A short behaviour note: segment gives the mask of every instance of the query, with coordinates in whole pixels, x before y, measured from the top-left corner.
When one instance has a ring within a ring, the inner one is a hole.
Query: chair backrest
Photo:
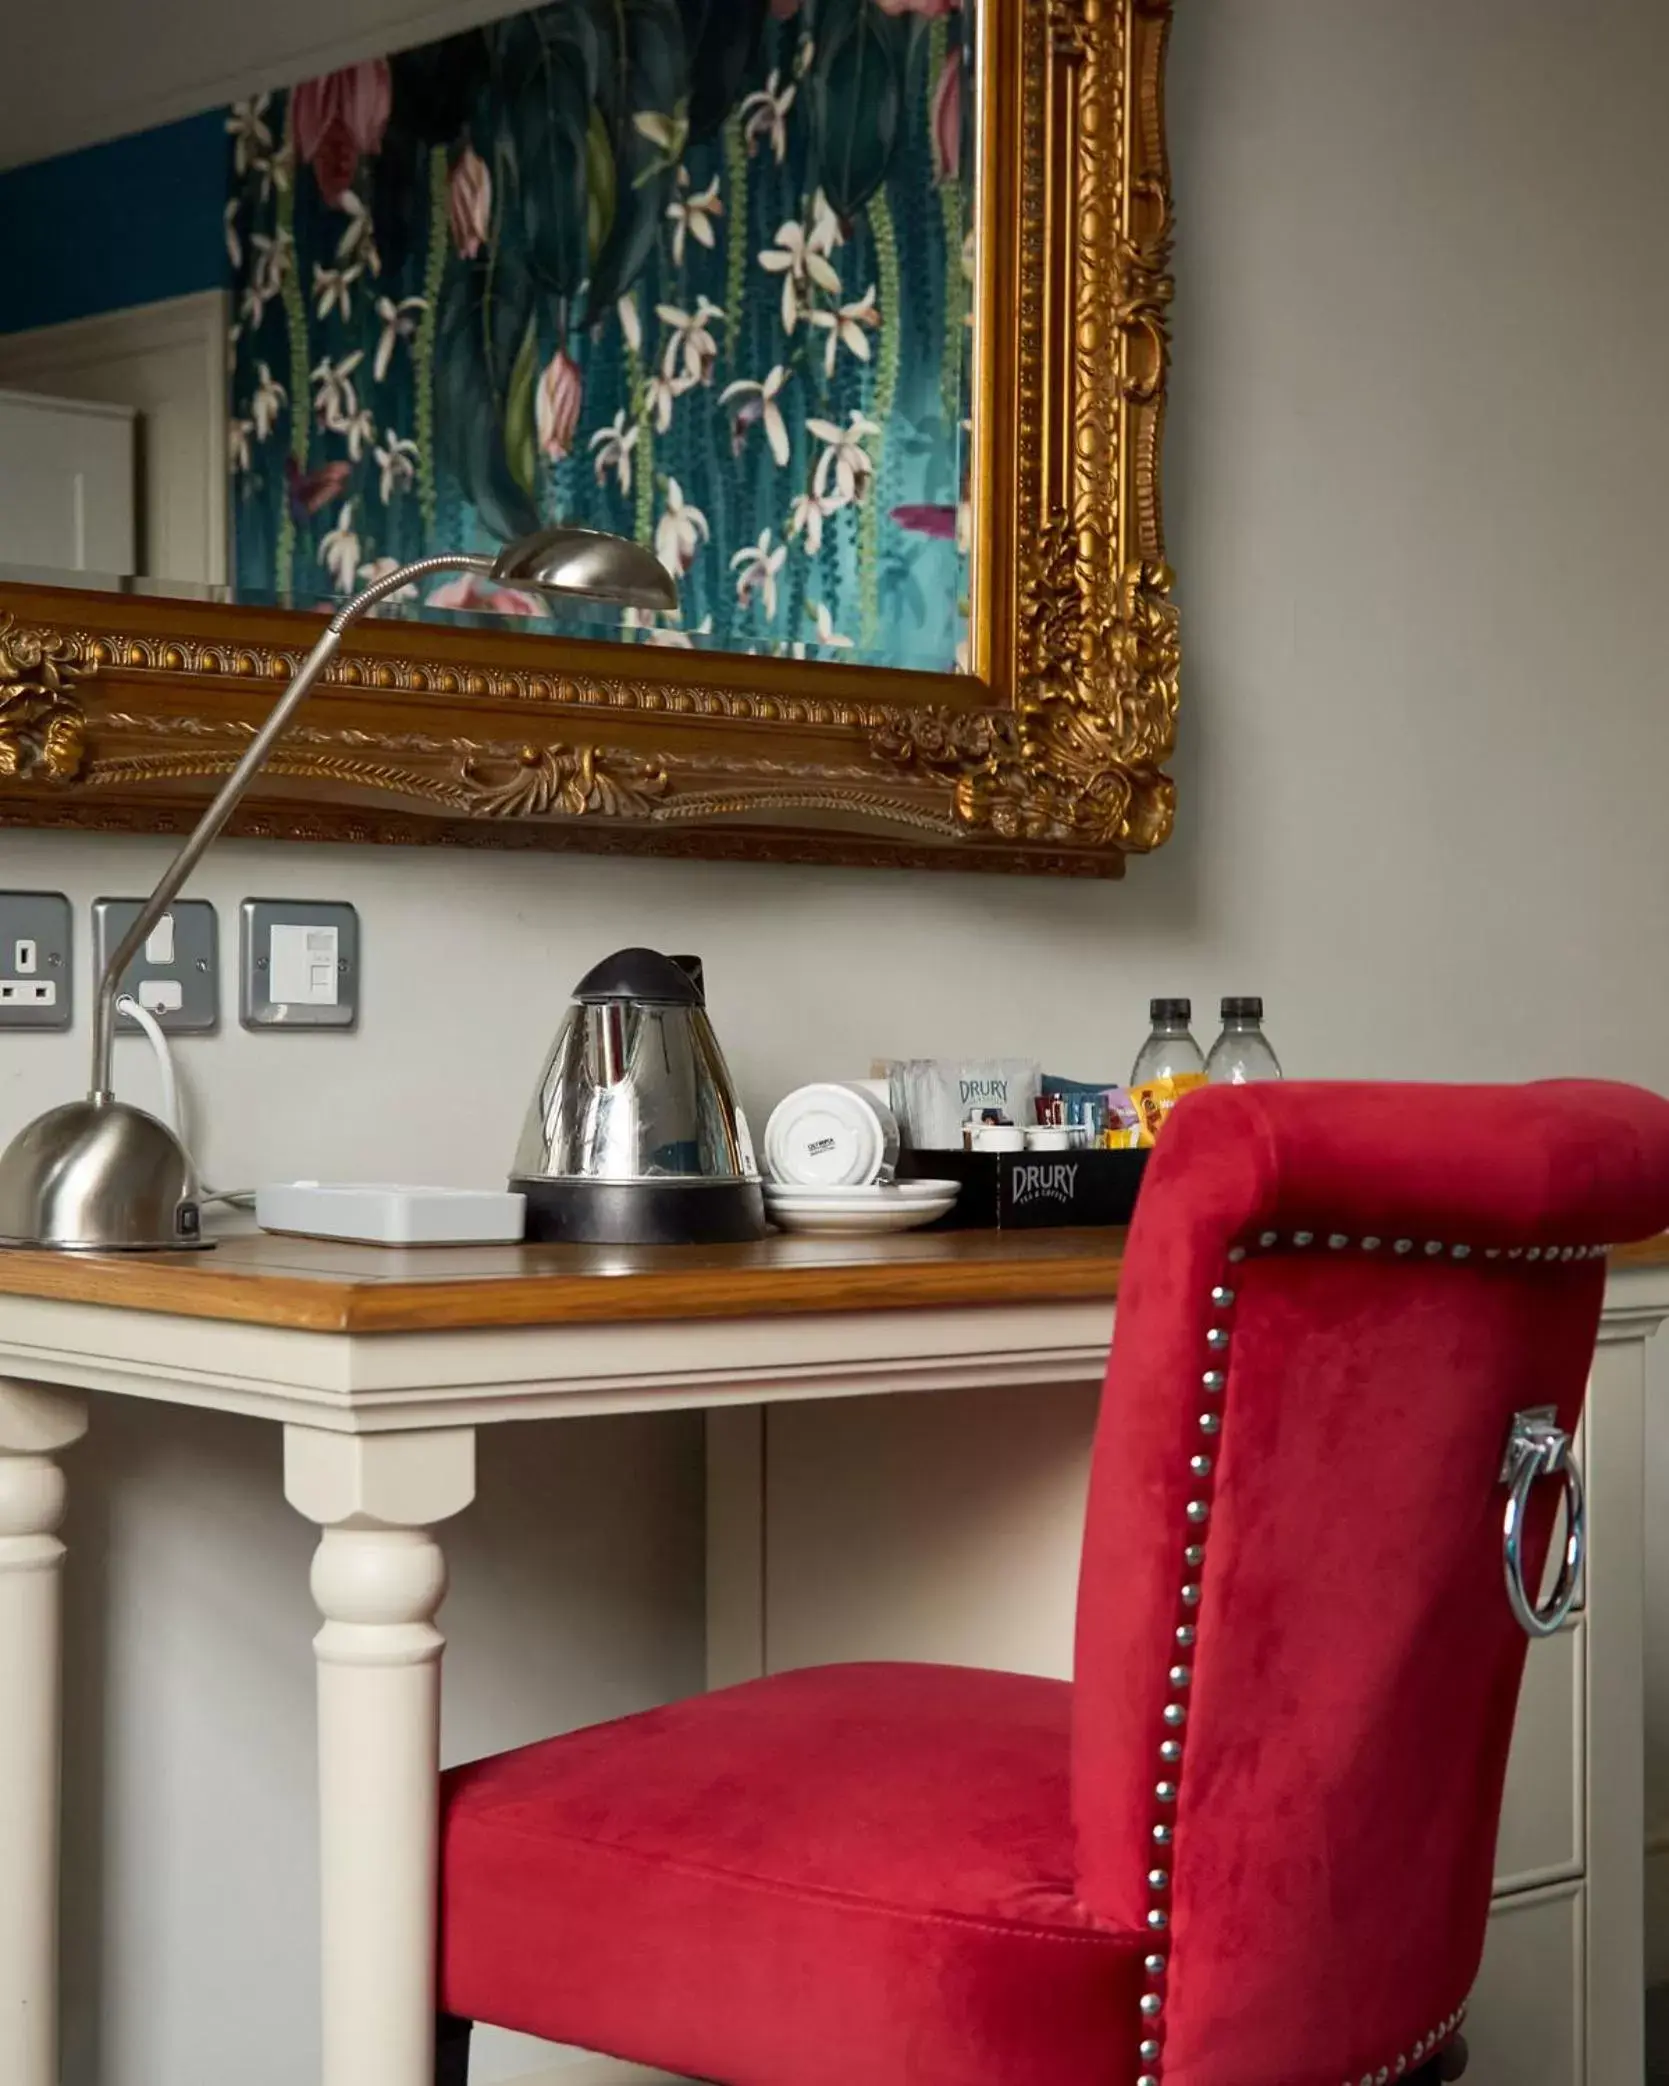
[[[1079,1600],[1073,1774],[1081,1898],[1096,1915],[1151,1934],[1137,2071],[1164,2086],[1329,2086],[1409,2072],[1455,2025],[1481,1958],[1502,1785],[1527,1641],[1503,1591],[1501,1463],[1514,1413],[1542,1405],[1576,1425],[1603,1301],[1604,1247],[1669,1227],[1669,1102],[1625,1086],[1559,1081],[1522,1088],[1295,1084],[1205,1090],[1180,1105],[1154,1155],[1129,1242],[1095,1453]],[[1549,1498],[1531,1510],[1530,1569],[1540,1570],[1554,1509]]]

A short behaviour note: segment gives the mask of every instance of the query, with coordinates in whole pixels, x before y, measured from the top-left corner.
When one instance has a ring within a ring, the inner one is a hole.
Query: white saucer
[[[763,1184],[768,1217],[783,1230],[811,1235],[838,1236],[871,1235],[906,1231],[932,1222],[954,1207],[960,1183],[911,1181],[907,1183],[836,1187],[806,1188],[767,1182]]]
[[[903,1232],[929,1224],[953,1207],[953,1202],[899,1202],[889,1206],[843,1207],[839,1209],[768,1206],[768,1220],[783,1231],[812,1236],[845,1236],[878,1235]]]
[[[767,1179],[762,1184],[767,1202],[814,1203],[831,1207],[891,1207],[903,1202],[954,1200],[961,1188],[958,1181],[921,1179],[858,1185],[785,1183]]]

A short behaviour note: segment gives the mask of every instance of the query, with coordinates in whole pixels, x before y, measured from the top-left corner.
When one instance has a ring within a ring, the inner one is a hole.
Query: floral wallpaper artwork
[[[475,30],[238,104],[228,112],[227,246],[235,280],[232,434],[234,569],[240,591],[315,601],[431,549],[488,549],[556,518],[617,530],[651,545],[685,590],[681,626],[637,632],[646,640],[949,669],[962,662],[968,611],[967,435],[972,302],[973,0],[554,0]],[[528,597],[466,577],[431,582],[422,602],[483,614],[537,609]]]

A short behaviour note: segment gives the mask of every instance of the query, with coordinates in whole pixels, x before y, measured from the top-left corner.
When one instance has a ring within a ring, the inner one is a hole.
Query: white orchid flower
[[[656,556],[675,580],[690,568],[702,544],[710,539],[709,525],[702,511],[685,501],[678,480],[668,477],[666,504],[655,531]]]
[[[229,420],[229,452],[232,468],[243,473],[249,470],[251,463],[250,435],[256,424],[250,419],[234,416]]]
[[[688,236],[711,251],[717,243],[712,221],[723,214],[719,178],[716,174],[704,190],[688,196],[678,195],[667,205],[665,214],[674,226],[671,244],[673,266],[683,266]],[[688,176],[680,169],[680,179],[687,184]]]
[[[353,374],[363,359],[363,351],[356,349],[336,363],[325,357],[309,374],[314,388],[314,409],[322,425],[329,431],[345,433],[351,420],[359,411],[357,391],[352,381]]]
[[[823,188],[819,186],[814,193],[809,214],[808,243],[810,249],[824,255],[830,254],[845,243],[845,236],[838,213],[832,207]]]
[[[643,336],[641,318],[635,293],[628,293],[617,300],[617,313],[625,342],[630,351],[635,354],[641,353]]]
[[[767,621],[774,620],[777,610],[777,592],[776,577],[787,556],[787,544],[772,546],[772,530],[767,526],[761,533],[757,543],[737,552],[731,559],[731,567],[739,573],[736,583],[737,601],[742,608],[748,608],[756,593],[761,600]]]
[[[330,571],[337,591],[346,594],[352,592],[360,562],[360,538],[352,526],[353,504],[351,500],[340,509],[336,525],[321,539],[318,554],[319,560]]]
[[[843,285],[824,248],[816,243],[806,227],[790,220],[779,227],[772,245],[756,256],[762,269],[783,275],[782,322],[784,333],[793,334],[799,321],[802,296],[814,286],[837,298]]]
[[[879,435],[882,429],[855,408],[849,413],[849,424],[844,430],[824,418],[807,418],[806,431],[825,446],[813,473],[813,491],[831,507],[849,504],[863,496],[875,466],[863,444],[868,437]],[[828,484],[833,477],[836,494],[831,500]]]
[[[287,232],[271,234],[254,233],[250,239],[253,261],[242,304],[243,313],[258,325],[266,303],[279,294],[287,275],[293,251],[293,239]]]
[[[359,566],[357,577],[361,586],[369,585],[398,569],[399,561],[393,557],[384,555]],[[381,598],[384,604],[417,599],[420,591],[416,582],[409,582]]]
[[[287,232],[256,232],[248,242],[256,261],[250,270],[250,286],[264,303],[284,287],[284,277],[290,273],[290,257],[296,244]]]
[[[777,399],[787,380],[789,371],[781,364],[773,367],[764,380],[736,380],[721,393],[721,404],[739,397],[752,401],[742,409],[737,419],[744,425],[756,419],[761,421],[773,456],[779,468],[788,466],[791,450],[789,433]]]
[[[234,141],[234,163],[236,172],[241,175],[263,156],[271,152],[274,142],[273,133],[265,119],[271,103],[271,93],[262,93],[232,105],[225,121],[225,131]]]
[[[236,222],[240,206],[240,199],[235,196],[227,201],[223,212],[224,240],[230,266],[235,271],[241,267],[243,255],[242,245]]]
[[[348,223],[337,243],[336,259],[341,264],[355,263],[374,276],[380,275],[381,257],[375,241],[373,220],[363,199],[351,189],[343,194],[339,208],[347,215]]]
[[[797,494],[791,502],[785,534],[790,537],[803,536],[806,555],[814,558],[821,552],[825,518],[837,510],[840,502],[829,503],[810,491]]]
[[[594,467],[597,484],[601,485],[611,470],[615,473],[621,495],[630,494],[632,481],[632,456],[637,444],[640,430],[636,422],[628,425],[626,410],[621,408],[610,426],[593,434],[589,445],[594,453]]]
[[[385,378],[398,342],[415,334],[421,316],[428,308],[428,299],[420,295],[409,296],[396,302],[384,294],[376,299],[375,309],[382,326],[372,366],[374,380],[380,383]]]
[[[288,404],[288,395],[284,386],[276,381],[266,361],[257,361],[257,385],[252,396],[250,408],[253,429],[257,439],[264,441],[274,428],[279,412]]]
[[[400,436],[392,429],[386,429],[382,443],[374,447],[373,456],[379,468],[380,495],[385,505],[389,503],[395,493],[411,486],[415,482],[416,465],[421,453],[415,441]]]
[[[825,650],[852,648],[854,640],[835,630],[832,614],[826,602],[815,604],[806,603],[806,612],[813,618],[816,631],[815,641],[797,640],[790,647],[792,656],[803,660],[812,654],[813,644]]]
[[[678,362],[682,360],[685,376],[691,384],[707,383],[711,368],[718,355],[718,347],[711,330],[711,320],[725,320],[726,313],[703,294],[699,297],[695,311],[690,313],[677,306],[663,304],[656,307],[657,315],[669,330],[662,357],[662,374],[669,379],[674,376]]]
[[[808,315],[811,326],[827,329],[828,336],[825,357],[825,372],[831,379],[834,375],[838,348],[844,345],[859,361],[870,361],[870,347],[864,329],[877,329],[881,323],[875,300],[875,285],[871,284],[861,299],[841,305],[836,310],[816,310]]]
[[[268,157],[251,158],[250,171],[258,181],[258,201],[264,205],[270,200],[275,189],[283,191],[288,189],[293,161],[293,150],[287,144]]]
[[[854,642],[850,637],[840,633],[834,628],[832,614],[826,602],[820,602],[813,607],[808,604],[808,612],[813,615],[816,632],[816,642],[826,648],[851,648]]]
[[[373,409],[366,404],[350,414],[339,431],[344,435],[350,459],[358,463],[366,452],[374,447],[376,434],[376,422]]]
[[[765,87],[748,95],[742,103],[740,112],[750,157],[762,141],[768,141],[775,160],[780,166],[785,161],[787,149],[787,118],[797,95],[797,83],[792,80],[784,84],[777,69],[770,70]]]
[[[315,261],[313,265],[313,291],[316,315],[321,320],[338,310],[344,322],[350,321],[352,310],[352,290],[363,271],[357,263],[345,269],[326,268]]]
[[[675,401],[691,388],[689,379],[657,373],[647,379],[645,387],[645,402],[650,411],[656,432],[663,435],[671,428]]]

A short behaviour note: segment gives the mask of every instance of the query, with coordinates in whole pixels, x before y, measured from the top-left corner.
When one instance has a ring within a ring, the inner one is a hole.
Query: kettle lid
[[[581,1004],[631,1001],[668,1005],[699,1006],[703,1003],[700,988],[687,972],[667,956],[648,948],[629,948],[610,955],[593,967],[577,984],[572,997]]]

